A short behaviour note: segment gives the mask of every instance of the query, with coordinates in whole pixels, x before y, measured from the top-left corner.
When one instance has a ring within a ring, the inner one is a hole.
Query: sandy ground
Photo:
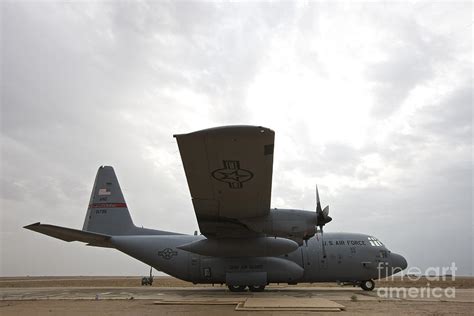
[[[459,278],[447,284],[440,284],[442,288],[456,287],[456,298],[418,298],[414,299],[403,297],[380,298],[375,291],[366,293],[359,288],[342,287],[332,284],[319,284],[290,286],[286,285],[275,285],[268,287],[264,293],[231,293],[226,287],[195,285],[168,277],[157,277],[152,287],[140,287],[140,277],[23,277],[21,278],[0,278],[0,315],[153,315],[255,315],[305,315],[309,312],[262,312],[235,311],[235,305],[194,305],[189,303],[207,299],[244,300],[249,297],[277,298],[282,297],[320,297],[329,299],[345,306],[346,310],[339,313],[347,315],[402,315],[406,314],[419,315],[472,315],[474,308],[474,278]],[[416,281],[402,280],[376,282],[378,288],[399,288],[403,287],[420,288],[428,286],[433,288],[439,285],[435,282],[424,279]],[[178,300],[181,304],[171,305],[154,305],[154,300]],[[318,315],[335,315],[335,312],[325,313],[318,312]]]

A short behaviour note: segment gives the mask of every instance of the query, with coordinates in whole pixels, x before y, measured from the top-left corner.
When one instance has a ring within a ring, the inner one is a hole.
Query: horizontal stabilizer
[[[34,231],[56,238],[69,242],[74,241],[78,241],[88,243],[91,245],[95,245],[106,246],[111,237],[112,236],[107,235],[74,229],[58,226],[46,224],[42,224],[39,222],[29,225],[23,227],[25,228]]]

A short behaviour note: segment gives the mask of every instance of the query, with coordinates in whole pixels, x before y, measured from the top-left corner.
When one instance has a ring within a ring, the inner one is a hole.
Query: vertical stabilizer
[[[134,231],[135,227],[133,223],[116,176],[114,170],[111,166],[101,166],[98,170],[86,216],[84,223],[83,230],[93,232],[111,235],[126,235]]]

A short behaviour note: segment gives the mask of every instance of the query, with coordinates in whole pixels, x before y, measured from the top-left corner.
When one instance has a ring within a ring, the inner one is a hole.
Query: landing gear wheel
[[[250,285],[252,286],[248,286],[250,291],[253,292],[263,292],[265,288],[265,285]]]
[[[366,281],[362,281],[360,285],[363,290],[368,291],[372,291],[375,287],[375,282],[372,280],[364,280]]]
[[[232,292],[244,292],[246,290],[246,286],[244,285],[228,285],[229,290]]]

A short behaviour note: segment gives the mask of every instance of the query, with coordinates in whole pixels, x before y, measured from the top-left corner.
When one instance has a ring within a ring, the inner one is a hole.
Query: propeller
[[[323,258],[326,258],[326,254],[324,241],[323,236],[323,226],[331,221],[333,219],[328,215],[329,213],[329,205],[328,205],[323,209],[322,210],[319,195],[318,187],[316,185],[316,226],[319,226],[321,233],[322,250],[323,254]]]

